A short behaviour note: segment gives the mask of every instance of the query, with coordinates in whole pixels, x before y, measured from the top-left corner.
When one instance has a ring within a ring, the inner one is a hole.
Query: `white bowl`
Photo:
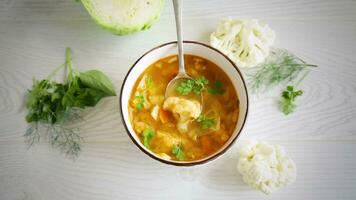
[[[136,146],[152,158],[167,164],[182,166],[189,166],[206,163],[206,162],[214,159],[223,154],[234,142],[243,129],[247,116],[249,103],[248,102],[248,95],[246,85],[242,75],[237,66],[226,56],[217,49],[201,43],[193,41],[184,41],[184,52],[187,54],[193,54],[207,59],[216,64],[228,75],[232,82],[238,95],[239,103],[239,118],[232,135],[226,143],[216,152],[209,156],[199,160],[189,161],[175,161],[162,159],[144,146],[140,141],[139,137],[135,133],[129,118],[128,105],[131,92],[137,79],[146,68],[158,60],[168,56],[177,54],[177,46],[176,42],[172,42],[166,43],[154,48],[147,52],[136,61],[128,72],[124,80],[120,96],[120,105],[123,122],[128,134]]]

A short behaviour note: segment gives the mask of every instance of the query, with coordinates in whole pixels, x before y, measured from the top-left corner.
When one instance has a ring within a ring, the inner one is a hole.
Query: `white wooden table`
[[[118,97],[108,98],[99,103],[94,109],[87,110],[85,121],[78,124],[82,129],[82,135],[86,141],[77,161],[66,159],[44,142],[28,150],[23,137],[27,125],[24,120],[26,112],[23,105],[24,94],[32,83],[32,77],[44,78],[57,66],[64,62],[64,47],[71,46],[74,52],[75,66],[80,70],[99,69],[108,74],[119,91],[125,74],[136,59],[152,47],[176,39],[172,5],[168,0],[162,18],[150,30],[124,37],[115,36],[103,30],[92,21],[81,5],[73,0],[0,0],[0,200],[32,199],[37,200],[137,199],[312,199],[356,199],[356,0],[272,0],[184,1],[184,35],[186,39],[208,43],[209,36],[220,18],[231,16],[235,18],[256,18],[267,22],[277,33],[276,46],[288,49],[308,61],[321,66],[309,74],[302,87],[305,93],[299,100],[297,111],[286,118],[275,108],[279,93],[273,92],[266,95],[252,98],[248,122],[238,142],[222,157],[208,164],[193,169],[194,177],[187,175],[190,171],[162,164],[146,156],[130,140],[125,131],[120,118]],[[253,190],[244,184],[236,171],[237,155],[236,148],[243,139],[259,139],[282,145],[296,162],[298,169],[297,181],[292,185],[269,196]]]

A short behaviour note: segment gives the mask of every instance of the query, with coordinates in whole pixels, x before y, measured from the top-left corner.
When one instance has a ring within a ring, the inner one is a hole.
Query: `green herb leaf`
[[[176,156],[176,158],[180,161],[185,160],[185,156],[182,145],[180,144],[174,144],[172,150],[172,154]]]
[[[76,94],[77,95],[74,99],[73,104],[74,107],[78,107],[82,108],[89,107],[94,107],[102,98],[106,96],[107,95],[103,92],[102,91],[90,88],[82,88],[78,90]]]
[[[187,81],[182,81],[178,86],[176,89],[176,91],[182,95],[188,95],[193,89],[194,85],[194,81],[192,80],[185,80]]]
[[[113,85],[109,78],[103,73],[101,71],[95,70],[91,70],[84,72],[80,73],[79,78],[84,86],[98,90],[102,91],[106,96],[116,96],[116,93]]]
[[[293,86],[287,86],[286,90],[283,91],[281,96],[280,107],[281,111],[286,115],[290,114],[291,113],[295,110],[296,104],[295,106],[295,101],[296,97],[301,96],[303,93],[303,91],[301,90],[296,91]]]
[[[150,143],[151,139],[155,136],[155,133],[153,129],[151,128],[146,128],[143,132],[143,142],[145,147],[150,149]]]
[[[143,95],[137,95],[136,97],[135,95],[135,99],[134,102],[136,106],[137,109],[140,110],[144,108],[144,106],[145,100]]]
[[[224,94],[225,91],[224,91],[222,82],[220,80],[216,80],[214,83],[214,86],[211,88],[209,88],[208,92],[212,94]]]
[[[209,118],[204,115],[200,115],[197,120],[198,124],[199,122],[202,129],[208,129],[212,127],[212,126],[216,124],[216,120],[213,118]]]
[[[63,94],[64,93],[59,90],[64,87],[62,84],[58,84],[54,82],[46,80],[37,81],[35,80],[32,88],[29,92],[27,97],[26,106],[29,111],[26,117],[26,121],[30,123],[34,121],[44,121],[53,124],[57,122],[62,120],[60,117],[59,110],[57,113],[57,107],[61,107],[60,99]],[[64,112],[63,110],[60,112]]]
[[[51,101],[54,102],[57,100],[61,99],[61,94],[57,92],[55,93],[53,93],[51,97]]]
[[[195,82],[193,89],[194,92],[198,95],[200,95],[203,90],[204,90],[205,86],[206,85],[210,82],[203,76],[200,77],[194,80]]]
[[[193,92],[199,96],[204,89],[206,84],[207,85],[208,84],[208,80],[203,76],[192,80],[190,79],[183,81],[177,86],[176,91],[182,95],[187,95],[192,92]]]

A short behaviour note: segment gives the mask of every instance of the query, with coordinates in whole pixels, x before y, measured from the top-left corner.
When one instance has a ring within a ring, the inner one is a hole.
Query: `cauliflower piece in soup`
[[[184,98],[178,97],[169,97],[164,101],[163,108],[168,111],[172,112],[178,122],[177,125],[178,130],[183,133],[188,131],[188,125],[191,120],[196,119],[200,116],[201,112],[201,106],[199,102],[194,100],[189,100]]]
[[[253,187],[260,190],[265,193],[268,194],[295,181],[296,177],[296,166],[292,159],[288,157],[282,147],[277,145],[272,145],[264,142],[260,142],[254,141],[255,142],[250,142],[242,146],[239,151],[239,158],[237,168],[239,172],[243,177],[244,182]]]
[[[158,120],[158,116],[160,108],[158,105],[156,105],[152,108],[151,113],[152,118],[156,120],[157,121]]]

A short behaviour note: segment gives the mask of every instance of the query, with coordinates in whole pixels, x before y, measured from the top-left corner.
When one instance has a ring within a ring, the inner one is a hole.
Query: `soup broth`
[[[159,60],[148,67],[140,76],[136,81],[129,100],[129,106],[130,120],[135,132],[144,146],[157,155],[164,159],[171,160],[188,161],[201,159],[210,155],[217,151],[226,143],[233,133],[239,116],[239,103],[237,94],[231,81],[224,71],[220,69],[217,65],[204,58],[193,55],[185,55],[186,72],[197,82],[182,85],[182,90],[177,89],[177,93],[182,95],[177,97],[169,104],[165,98],[165,92],[167,85],[178,73],[178,59],[176,54]],[[202,95],[203,99],[203,104],[196,113],[194,117],[181,123],[179,116],[170,109],[166,109],[172,105],[177,109],[184,110],[190,112],[197,108],[197,102],[189,101],[189,96],[198,95],[199,91]],[[180,103],[175,105],[174,102]]]

